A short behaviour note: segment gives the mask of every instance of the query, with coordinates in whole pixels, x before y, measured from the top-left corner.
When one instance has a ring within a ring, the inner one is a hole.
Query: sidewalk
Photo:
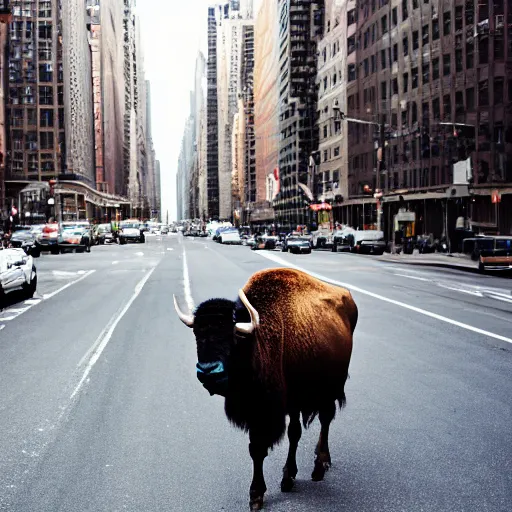
[[[413,265],[439,267],[450,268],[478,273],[477,263],[470,260],[458,253],[446,254],[435,253],[431,254],[420,254],[416,252],[412,255],[400,254],[386,254],[376,257],[379,261],[390,263],[395,263]]]

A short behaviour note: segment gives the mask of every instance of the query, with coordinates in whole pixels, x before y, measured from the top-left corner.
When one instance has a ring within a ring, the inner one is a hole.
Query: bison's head
[[[200,304],[196,309],[193,315],[186,315],[180,309],[174,296],[174,305],[179,318],[184,324],[193,329],[196,338],[198,361],[196,366],[198,379],[211,394],[226,395],[228,383],[229,359],[238,336],[250,334],[259,326],[259,315],[255,308],[249,302],[244,292],[239,290],[239,301],[234,302],[226,299],[211,299]],[[250,320],[245,323],[239,320]]]

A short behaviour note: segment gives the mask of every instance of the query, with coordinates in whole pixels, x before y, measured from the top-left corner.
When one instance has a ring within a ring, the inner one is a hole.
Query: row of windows
[[[36,109],[26,109],[14,108],[11,110],[10,123],[12,127],[23,127],[25,123],[29,126],[35,126],[38,124],[37,119],[37,113]],[[39,111],[39,127],[44,128],[51,128],[55,127],[55,109],[47,109],[41,108]],[[58,125],[59,129],[64,129],[64,108],[58,108]]]
[[[32,86],[27,86],[23,87],[11,87],[9,91],[9,103],[13,105],[20,104],[35,104],[35,99],[36,88]],[[54,105],[54,88],[51,86],[40,86],[37,88],[38,92],[38,101],[39,105]],[[58,105],[64,105],[64,93],[63,86],[57,86],[57,101]]]
[[[10,40],[15,41],[20,40],[24,37],[27,39],[32,39],[35,25],[35,23],[31,21],[15,21],[11,23],[10,32]],[[37,34],[39,40],[52,40],[53,23],[49,21],[37,21]]]
[[[51,150],[55,148],[56,144],[56,138],[53,131],[41,131],[37,132],[33,131],[23,133],[21,130],[12,130],[11,135],[12,147],[13,151],[17,151],[30,150],[34,151],[39,150]],[[39,141],[37,140],[39,135]]]

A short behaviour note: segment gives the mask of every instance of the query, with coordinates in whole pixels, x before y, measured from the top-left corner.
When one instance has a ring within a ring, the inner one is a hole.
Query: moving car
[[[10,243],[11,247],[16,248],[20,248],[24,250],[26,254],[29,254],[34,257],[38,257],[40,255],[40,251],[38,247],[36,247],[36,233],[32,230],[30,226],[16,226],[12,235],[10,239]]]
[[[26,298],[32,298],[36,291],[37,287],[37,271],[32,256],[26,254],[24,250],[19,248],[12,248],[0,250],[0,308],[5,304],[6,295],[12,292],[18,291],[22,291]]]
[[[298,236],[293,235],[286,238],[283,242],[282,248],[282,252],[289,252],[299,254],[310,254],[312,249],[311,248],[311,242],[309,238]]]
[[[120,222],[118,235],[120,244],[123,245],[129,242],[136,242],[143,243],[145,242],[145,238],[144,234],[140,228],[140,223],[136,220],[128,220]]]
[[[279,240],[277,236],[261,235],[263,236],[255,236],[255,243],[251,246],[251,250],[274,250],[276,247]]]
[[[220,233],[218,241],[222,244],[234,244],[239,245],[242,243],[238,229],[234,228],[229,228],[224,230]]]

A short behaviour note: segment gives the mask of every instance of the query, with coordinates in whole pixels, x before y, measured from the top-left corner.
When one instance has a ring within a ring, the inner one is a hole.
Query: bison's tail
[[[302,411],[302,419],[304,428],[307,429],[312,423],[316,417],[320,412],[318,407],[312,408],[307,408],[303,407],[301,413]],[[340,410],[345,407],[346,403],[346,396],[344,390],[335,398],[335,402],[337,402]]]

